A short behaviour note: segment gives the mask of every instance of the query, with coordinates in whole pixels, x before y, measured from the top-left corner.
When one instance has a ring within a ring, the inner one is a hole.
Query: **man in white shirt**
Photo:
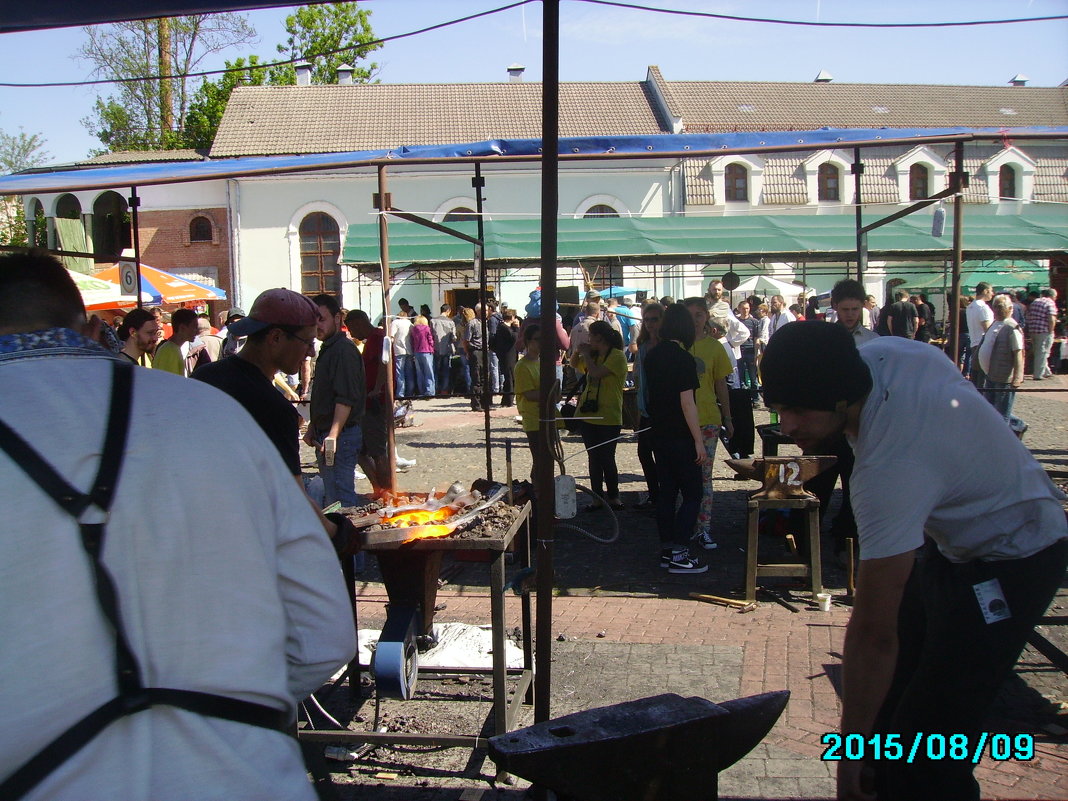
[[[994,320],[994,315],[988,304],[993,296],[993,291],[989,283],[979,282],[975,288],[975,298],[966,309],[966,320],[970,339],[971,357],[970,377],[972,382],[979,390],[985,386],[985,375],[979,363],[978,354],[983,336]]]
[[[842,432],[851,440],[856,458],[850,492],[859,532],[861,560],[853,609],[844,644],[841,734],[857,734],[867,742],[877,733],[885,746],[897,741],[911,758],[870,763],[846,760],[838,764],[838,799],[872,799],[871,789],[862,786],[872,768],[878,799],[979,799],[972,760],[940,759],[925,747],[933,734],[977,750],[986,711],[1062,581],[1068,561],[1068,529],[1062,504],[1064,497],[990,404],[969,386],[951,361],[936,349],[899,337],[882,337],[858,349],[842,325],[806,321],[785,329],[769,343],[762,365],[765,401],[779,413],[781,428],[803,448]],[[983,432],[983,458],[975,458],[975,432]]]
[[[741,344],[750,339],[750,331],[736,316],[725,298],[725,290],[721,281],[715,279],[709,283],[707,294],[710,317],[724,320],[727,326],[725,341],[733,354],[735,363],[741,358]]]
[[[355,651],[352,614],[336,555],[318,518],[263,431],[235,401],[212,387],[159,371],[133,369],[84,337],[85,314],[78,291],[60,263],[51,257],[21,254],[0,258],[0,373],[5,389],[0,419],[8,427],[0,457],[4,535],[0,540],[0,703],[6,722],[0,730],[0,797],[58,801],[278,799],[314,801],[297,742],[288,734],[298,702],[325,682]],[[97,733],[40,770],[22,769],[53,740],[104,706],[117,712]],[[222,481],[201,467],[201,457],[189,445],[189,429],[174,421],[197,419],[197,435],[242,468]],[[5,454],[21,441],[71,487],[55,494],[31,475],[35,458]],[[160,481],[161,452],[181,482]],[[215,698],[214,706],[193,711],[194,701]]]
[[[867,297],[861,284],[857,281],[850,279],[843,279],[834,285],[831,295],[831,304],[836,316],[835,322],[843,326],[851,333],[858,347],[880,337],[875,332],[862,324],[862,315]]]
[[[1016,392],[1024,378],[1024,346],[1021,328],[1013,316],[1013,301],[1008,295],[998,294],[991,303],[995,320],[986,333],[978,353],[978,359],[986,377],[986,397],[1014,431],[1022,434],[1027,428],[1026,424],[1012,414]]]
[[[770,305],[769,325],[768,336],[769,341],[782,327],[796,320],[795,316],[787,309],[783,296],[776,295],[771,298]]]
[[[404,398],[415,393],[415,379],[414,362],[410,340],[412,321],[403,307],[391,324],[389,334],[393,348],[394,370],[394,398]]]

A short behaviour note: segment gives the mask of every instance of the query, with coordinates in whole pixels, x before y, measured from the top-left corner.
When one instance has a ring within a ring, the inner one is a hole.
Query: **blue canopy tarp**
[[[153,185],[388,164],[509,159],[537,160],[541,154],[541,139],[496,139],[475,143],[406,147],[369,151],[298,155],[258,156],[201,161],[157,162],[90,168],[57,167],[50,171],[35,171],[0,177],[0,196]],[[851,129],[823,128],[806,131],[752,132],[713,134],[668,134],[649,136],[593,137],[564,137],[559,140],[560,160],[588,158],[618,158],[622,156],[669,157],[755,153],[786,148],[797,150],[883,145],[893,141],[939,141],[1000,140],[1006,138],[1068,138],[1068,127],[990,128],[953,127],[949,128],[893,128]]]

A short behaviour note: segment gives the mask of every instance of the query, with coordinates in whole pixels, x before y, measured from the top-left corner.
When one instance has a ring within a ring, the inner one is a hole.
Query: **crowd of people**
[[[749,297],[732,309],[718,280],[697,298],[605,301],[591,290],[574,321],[557,314],[551,337],[541,336],[540,295],[533,292],[525,320],[505,305],[415,312],[404,299],[386,331],[327,293],[312,298],[284,288],[262,292],[248,311],[228,309],[217,328],[192,310],[132,310],[114,327],[86,317],[77,289],[58,260],[32,253],[0,257],[0,365],[7,388],[0,423],[0,464],[10,524],[3,546],[5,608],[19,610],[3,619],[9,679],[0,692],[10,723],[0,738],[0,797],[184,797],[208,783],[225,795],[304,799],[313,797],[291,729],[297,703],[352,657],[356,644],[339,561],[359,556],[348,518],[322,512],[324,505],[358,506],[355,481],[361,469],[376,490],[391,485],[389,369],[400,394],[427,397],[459,388],[478,408],[485,380],[506,407],[515,402],[532,452],[540,435],[540,353],[547,339],[584,448],[596,507],[624,508],[615,456],[631,396],[648,495],[632,506],[655,513],[662,568],[673,574],[703,573],[716,543],[712,466],[720,441],[733,453],[752,454],[753,405],[763,402],[802,451],[840,457],[816,492],[825,503],[839,475],[846,493],[831,536],[857,538],[862,562],[845,646],[842,732],[976,733],[994,693],[1064,576],[1068,545],[1062,497],[1013,433],[1012,395],[1023,380],[1028,349],[1034,381],[1046,380],[1058,312],[1053,289],[1020,299],[979,284],[965,312],[970,363],[956,366],[927,342],[936,322],[906,292],[880,310],[857,280],[838,281],[826,316],[811,302]],[[971,765],[919,759],[914,763],[840,764],[839,797],[920,797],[977,798]],[[197,463],[183,421],[196,418],[199,430],[237,469],[223,481]],[[318,484],[304,482],[299,451],[300,433],[316,454]],[[992,459],[975,460],[969,448],[976,428],[983,430]],[[160,452],[182,484],[174,493],[157,470]],[[166,755],[167,768],[128,755],[145,750]],[[973,668],[966,677],[952,668],[963,658]],[[483,319],[492,357],[482,358]],[[214,526],[199,525],[204,508],[212,510]],[[306,423],[292,401],[309,401]],[[931,444],[917,459],[914,441]]]

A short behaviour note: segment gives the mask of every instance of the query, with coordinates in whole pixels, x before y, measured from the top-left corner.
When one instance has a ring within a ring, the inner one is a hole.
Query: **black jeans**
[[[656,515],[659,538],[663,547],[688,548],[698,517],[703,490],[702,469],[695,461],[697,451],[691,438],[672,438],[656,437],[653,446],[659,482],[659,490]],[[681,491],[682,502],[676,511],[676,499]]]
[[[622,426],[596,425],[586,421],[581,421],[581,434],[584,446],[588,449],[600,445],[587,453],[591,488],[596,495],[613,499],[618,498],[618,471],[615,461],[616,443],[602,444],[620,436]],[[604,492],[607,487],[607,496]]]
[[[755,428],[751,396],[749,390],[743,389],[730,389],[728,394],[730,411],[734,430],[734,434],[729,441],[728,447],[731,454],[737,453],[742,458],[748,458],[754,453],[755,437]]]
[[[513,374],[517,358],[515,348],[503,354],[498,353],[498,359],[499,369],[502,380],[502,393],[501,406],[510,406],[514,405],[514,378]]]
[[[929,540],[914,568],[903,595],[898,621],[899,650],[893,681],[875,727],[878,732],[898,734],[908,750],[917,733],[944,735],[948,749],[950,735],[963,734],[974,749],[987,711],[997,692],[1015,664],[1030,632],[1044,613],[1064,577],[1068,559],[1068,540],[1063,540],[1025,559],[957,564],[947,561]],[[929,759],[924,739],[913,763],[886,760],[875,763],[879,801],[912,801],[916,799],[948,799],[974,801],[980,797],[971,759]],[[1012,617],[993,623],[986,623],[973,586],[993,579],[998,581]]]
[[[653,435],[651,429],[638,434],[637,442],[637,454],[647,486],[649,500],[655,504],[659,494],[659,481],[653,447]],[[639,423],[639,429],[647,429],[652,424],[648,417],[642,416]]]

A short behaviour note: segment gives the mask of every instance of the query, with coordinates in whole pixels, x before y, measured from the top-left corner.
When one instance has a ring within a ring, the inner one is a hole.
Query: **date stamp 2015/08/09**
[[[821,756],[824,761],[855,761],[864,759],[897,761],[904,760],[910,764],[917,760],[944,760],[969,761],[978,765],[985,753],[995,761],[1028,761],[1034,758],[1034,737],[1030,734],[1007,734],[982,732],[973,737],[963,734],[917,733],[903,740],[900,734],[874,734],[868,737],[855,733],[850,734],[828,733],[821,736],[821,743],[827,746]]]

